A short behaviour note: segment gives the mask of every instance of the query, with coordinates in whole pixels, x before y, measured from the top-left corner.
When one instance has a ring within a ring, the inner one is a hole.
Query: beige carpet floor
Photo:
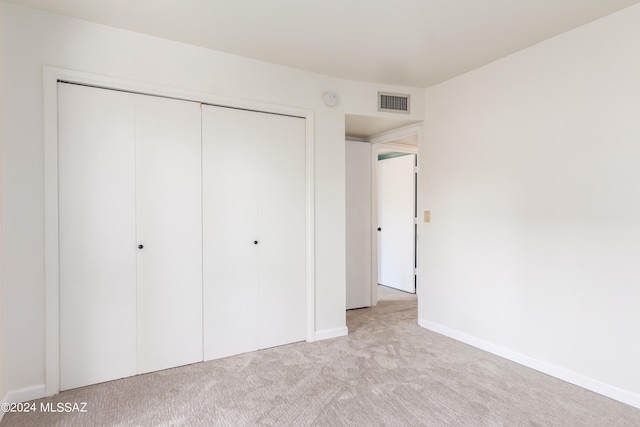
[[[379,306],[372,308],[348,311],[349,336],[315,343],[300,343],[71,390],[34,403],[87,402],[86,413],[6,413],[1,426],[241,426],[245,425],[288,426],[640,426],[640,410],[596,394],[418,327],[415,296],[381,288]]]

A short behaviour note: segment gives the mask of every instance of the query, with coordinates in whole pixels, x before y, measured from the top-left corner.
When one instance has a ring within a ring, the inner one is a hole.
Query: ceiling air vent
[[[402,94],[382,92],[378,92],[378,111],[383,112],[390,112],[410,114],[410,95],[406,94]]]

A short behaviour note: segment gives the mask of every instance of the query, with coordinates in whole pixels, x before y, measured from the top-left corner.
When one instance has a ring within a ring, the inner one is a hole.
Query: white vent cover
[[[402,94],[382,92],[378,92],[378,112],[390,112],[410,114],[410,94]]]

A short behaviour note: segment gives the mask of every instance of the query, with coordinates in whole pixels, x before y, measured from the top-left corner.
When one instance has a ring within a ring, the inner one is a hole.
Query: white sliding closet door
[[[415,154],[379,160],[377,164],[378,180],[378,221],[379,225],[378,242],[378,283],[386,286],[395,288],[406,292],[415,293],[415,233],[414,228],[416,187],[415,180]]]
[[[137,299],[138,303],[137,326],[137,354],[138,374],[196,362],[202,360],[202,240],[200,103],[138,95],[136,99],[136,158],[137,244],[144,247],[137,250]]]
[[[305,148],[305,119],[268,114],[260,114],[258,118],[258,204],[259,258],[258,262],[259,292],[259,311],[258,316],[259,338],[259,349],[305,340],[306,291],[305,286]]]
[[[67,84],[58,84],[59,227],[60,389],[64,390],[128,376],[136,375],[136,255],[135,222],[135,144],[134,95],[125,93]]]
[[[203,214],[204,240],[203,247],[204,269],[204,359],[208,360],[251,351],[258,350],[258,245],[253,243],[259,239],[257,227],[258,189],[256,183],[258,178],[257,127],[257,114],[252,112],[204,105],[202,113],[203,163]]]
[[[304,340],[306,304],[305,281],[305,123],[303,119],[203,105],[203,213],[204,241],[203,246],[204,268],[204,356],[206,360]]]

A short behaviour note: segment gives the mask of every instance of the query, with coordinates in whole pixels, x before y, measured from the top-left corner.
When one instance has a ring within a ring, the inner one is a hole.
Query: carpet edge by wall
[[[440,324],[419,318],[418,323],[421,327],[475,347],[525,366],[556,378],[605,396],[640,409],[640,395],[631,392],[583,375],[568,370],[559,366],[530,357],[481,339],[447,327]]]
[[[3,402],[14,403],[18,403],[43,398],[46,396],[45,385],[44,384],[40,385],[27,387],[15,390],[9,390]]]
[[[322,330],[316,331],[314,337],[315,341],[319,341],[334,338],[348,335],[348,328],[345,326],[340,327]]]

